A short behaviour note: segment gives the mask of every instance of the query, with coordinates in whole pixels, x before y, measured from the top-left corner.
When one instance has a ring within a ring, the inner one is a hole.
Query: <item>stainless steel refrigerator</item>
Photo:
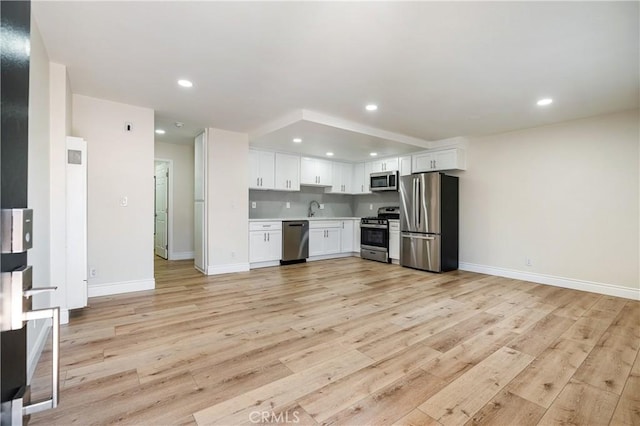
[[[458,178],[437,172],[419,173],[400,177],[400,228],[401,232],[400,251],[400,264],[407,267],[434,272],[443,272],[458,269]]]

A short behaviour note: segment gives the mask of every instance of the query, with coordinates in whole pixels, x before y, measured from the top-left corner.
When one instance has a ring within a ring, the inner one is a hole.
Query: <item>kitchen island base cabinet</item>
[[[254,222],[250,224],[249,239],[249,253],[250,267],[253,268],[278,265],[282,254],[282,227],[281,222]]]

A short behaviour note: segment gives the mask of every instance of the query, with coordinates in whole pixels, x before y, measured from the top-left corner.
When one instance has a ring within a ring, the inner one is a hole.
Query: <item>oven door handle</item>
[[[361,224],[361,228],[365,228],[380,229],[386,229],[389,227],[386,225],[375,225],[365,224]]]

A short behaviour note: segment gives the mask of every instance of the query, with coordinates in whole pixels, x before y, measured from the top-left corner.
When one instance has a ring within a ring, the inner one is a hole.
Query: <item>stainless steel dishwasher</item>
[[[306,220],[297,220],[293,221],[283,221],[282,234],[282,257],[280,263],[283,264],[287,264],[301,262],[305,262],[309,252],[309,222]]]

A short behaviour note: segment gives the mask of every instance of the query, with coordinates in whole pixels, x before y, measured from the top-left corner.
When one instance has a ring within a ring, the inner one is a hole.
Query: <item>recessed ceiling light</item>
[[[332,152],[327,152],[326,155],[328,156],[332,156],[335,154]]]
[[[293,141],[295,143],[301,143],[302,141],[302,139],[300,138],[294,138]]]
[[[378,106],[374,104],[367,104],[365,108],[368,111],[376,111],[378,108]]]
[[[157,129],[156,128],[155,133],[160,134],[164,134],[166,133],[165,130],[161,129]]]
[[[549,98],[545,98],[537,101],[537,105],[539,106],[543,106],[550,105],[553,101],[553,99]]]
[[[371,152],[369,155],[373,157],[377,156],[378,155],[377,152]]]
[[[178,84],[183,87],[189,88],[193,86],[193,84],[191,81],[183,79],[179,79],[181,80],[178,80]]]

